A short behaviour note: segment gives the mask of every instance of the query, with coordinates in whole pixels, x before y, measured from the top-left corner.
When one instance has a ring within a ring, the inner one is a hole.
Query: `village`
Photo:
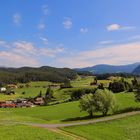
[[[0,101],[0,108],[13,108],[18,107],[16,108],[21,107],[31,107],[40,106],[45,104],[44,98],[42,97],[37,97],[32,101],[28,99],[19,99],[21,98],[14,100],[12,100]]]
[[[0,108],[15,108],[30,107],[41,106],[45,104],[45,101],[43,97],[42,96],[38,96],[34,98],[19,98],[12,100],[8,100],[0,101]],[[10,84],[5,87],[1,87],[0,90],[0,94],[9,95],[9,96],[13,94],[16,94],[14,90],[14,89],[18,88],[18,86],[13,84]]]

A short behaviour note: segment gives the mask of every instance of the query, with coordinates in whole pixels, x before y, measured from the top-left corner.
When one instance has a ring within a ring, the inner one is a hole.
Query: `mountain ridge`
[[[110,73],[133,73],[134,69],[140,65],[140,63],[138,62],[136,63],[125,65],[113,65],[103,64],[99,64],[94,66],[82,68],[77,68],[74,70],[79,71],[87,71],[91,72],[95,74],[99,74]]]

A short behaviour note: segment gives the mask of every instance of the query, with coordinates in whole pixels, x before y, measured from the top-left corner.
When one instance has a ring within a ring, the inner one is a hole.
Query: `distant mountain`
[[[133,71],[134,74],[136,74],[140,75],[140,65],[138,65]]]
[[[104,64],[97,65],[90,67],[75,69],[77,71],[87,71],[91,72],[95,74],[99,74],[110,73],[132,73],[136,67],[138,67],[139,64],[140,66],[140,63],[135,63],[133,64],[125,65],[121,65],[117,66]]]

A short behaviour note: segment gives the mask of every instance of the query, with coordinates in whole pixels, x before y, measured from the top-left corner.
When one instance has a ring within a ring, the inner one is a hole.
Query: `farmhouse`
[[[8,90],[4,87],[1,87],[0,90],[1,93],[4,93]]]
[[[43,97],[36,97],[34,103],[36,105],[44,105],[45,103],[45,101]]]
[[[18,88],[18,86],[14,84],[9,84],[8,83],[7,88],[12,88],[13,89]]]
[[[0,101],[0,108],[15,108],[16,106],[15,102],[14,104],[13,101],[9,101],[11,100],[7,101]]]

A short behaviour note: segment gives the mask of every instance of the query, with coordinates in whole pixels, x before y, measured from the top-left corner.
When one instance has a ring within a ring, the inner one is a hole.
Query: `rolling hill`
[[[0,83],[19,83],[17,82],[23,83],[31,81],[42,81],[59,82],[64,82],[66,80],[71,79],[75,79],[77,77],[77,73],[73,70],[68,68],[57,68],[46,66],[42,66],[44,67],[35,68],[29,67],[13,68],[0,68]]]

